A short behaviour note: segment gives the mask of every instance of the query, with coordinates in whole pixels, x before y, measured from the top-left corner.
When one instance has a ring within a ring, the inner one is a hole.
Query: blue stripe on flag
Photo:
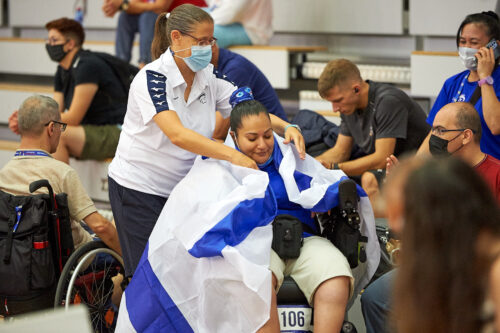
[[[130,321],[137,332],[193,332],[191,327],[173,301],[163,287],[153,271],[148,259],[149,241],[142,256],[139,264],[129,285],[126,290],[126,305]]]
[[[221,252],[226,245],[235,246],[242,242],[254,228],[267,225],[272,222],[276,215],[277,207],[276,200],[271,190],[267,187],[264,198],[260,198],[242,201],[226,216],[219,222],[200,239],[194,245],[189,251],[190,254],[198,258],[203,257],[222,256]]]

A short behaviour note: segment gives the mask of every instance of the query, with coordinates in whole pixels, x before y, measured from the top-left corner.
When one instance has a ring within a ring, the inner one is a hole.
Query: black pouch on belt
[[[302,222],[297,218],[291,215],[283,214],[277,216],[273,222],[273,234],[272,249],[283,259],[294,259],[299,256],[303,241],[302,234]]]

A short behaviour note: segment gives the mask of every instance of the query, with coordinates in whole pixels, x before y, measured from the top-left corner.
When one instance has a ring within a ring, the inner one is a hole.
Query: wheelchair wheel
[[[71,304],[85,304],[89,310],[92,327],[97,332],[113,332],[115,326],[118,313],[117,308],[122,291],[120,284],[120,280],[124,274],[123,260],[116,252],[110,249],[101,241],[94,241],[83,245],[74,252],[69,259],[64,267],[57,285],[54,306],[57,307],[63,306],[67,309]]]

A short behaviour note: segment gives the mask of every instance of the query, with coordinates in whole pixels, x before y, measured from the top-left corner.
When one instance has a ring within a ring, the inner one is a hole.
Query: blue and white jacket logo
[[[169,109],[166,92],[166,82],[167,78],[163,74],[150,70],[146,70],[148,89],[152,102],[155,107],[157,113],[164,111]]]

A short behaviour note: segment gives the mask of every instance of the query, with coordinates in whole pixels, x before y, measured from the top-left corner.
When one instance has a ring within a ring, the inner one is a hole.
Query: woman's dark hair
[[[234,107],[231,113],[230,118],[230,126],[231,130],[237,134],[237,130],[241,127],[242,119],[246,117],[254,115],[258,115],[262,113],[266,114],[270,120],[269,114],[265,106],[256,100],[247,100],[242,102],[241,102]]]
[[[492,11],[484,12],[467,15],[462,22],[457,32],[456,39],[456,43],[458,48],[462,30],[466,25],[471,23],[483,26],[487,35],[489,39],[493,38],[496,40],[500,40],[500,27],[499,18],[497,14]]]
[[[403,250],[396,283],[394,313],[398,330],[403,333],[430,332],[442,333],[447,332],[478,332],[482,324],[480,314],[487,290],[488,274],[494,258],[493,254],[478,248],[491,249],[489,245],[500,242],[500,210],[491,190],[476,171],[462,161],[454,158],[428,160],[420,167],[410,173],[404,187],[405,204],[404,206],[405,222],[402,240]]]
[[[182,33],[193,33],[195,25],[204,22],[214,23],[212,17],[204,10],[191,4],[184,4],[177,7],[171,12],[169,17],[167,19],[167,13],[160,14],[156,20],[154,36],[151,46],[151,50],[152,60],[156,60],[167,50],[171,43],[171,32],[176,29]]]

